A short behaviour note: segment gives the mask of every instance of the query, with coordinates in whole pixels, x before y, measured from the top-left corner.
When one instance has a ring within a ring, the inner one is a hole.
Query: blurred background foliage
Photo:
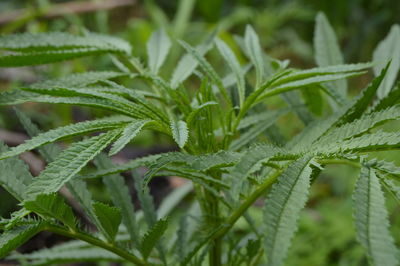
[[[289,59],[291,66],[301,68],[314,66],[312,46],[315,16],[318,11],[324,11],[336,32],[346,63],[370,61],[377,43],[385,37],[393,24],[400,22],[400,4],[398,0],[338,0],[334,1],[314,0],[184,0],[177,1],[163,0],[100,0],[96,1],[28,0],[0,0],[0,33],[66,31],[78,34],[90,31],[106,33],[121,37],[132,43],[134,55],[144,60],[146,56],[146,43],[153,31],[163,27],[173,39],[183,39],[195,45],[210,36],[214,31],[230,45],[244,64],[244,58],[236,41],[238,34],[242,35],[246,24],[252,24],[261,39],[262,46],[270,56],[281,59]],[[312,188],[312,195],[307,208],[302,214],[299,232],[295,239],[287,265],[366,265],[367,261],[361,248],[356,244],[351,215],[351,191],[358,172],[348,167],[337,167],[326,169]],[[109,57],[85,58],[47,66],[0,70],[0,90],[71,73],[92,70],[116,70]],[[44,130],[106,114],[101,111],[90,111],[83,108],[57,105],[29,104],[22,107]],[[176,149],[170,141],[162,136],[143,133],[116,160],[122,161],[146,154]],[[15,118],[12,109],[1,108],[0,117],[0,136],[10,145],[16,145],[14,137],[24,137],[24,131]],[[168,77],[183,51],[175,41],[173,48],[161,75]],[[0,191],[0,216],[5,216],[16,207],[16,203],[5,191]],[[285,115],[279,126],[287,137],[292,136],[302,124]],[[173,188],[165,181],[159,179],[152,183],[152,192],[160,199]],[[350,81],[351,91],[356,94],[371,78],[367,75]],[[222,73],[225,67],[214,50],[206,56]],[[400,235],[400,216],[391,215],[395,237]],[[92,189],[97,198],[105,200],[101,185],[94,182]],[[388,195],[388,204],[393,214],[400,212],[399,205]],[[243,221],[238,224],[238,235],[248,230],[248,224]],[[255,206],[249,211],[261,220],[261,206]],[[399,153],[384,153],[391,158],[398,164]],[[127,80],[121,80],[128,86],[142,86]],[[281,103],[278,98],[272,105]]]

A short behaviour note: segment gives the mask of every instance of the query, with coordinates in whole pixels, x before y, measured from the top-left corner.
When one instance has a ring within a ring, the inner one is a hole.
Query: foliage
[[[301,70],[288,67],[288,63],[271,58],[262,50],[257,33],[248,25],[243,38],[238,38],[242,51],[233,50],[230,44],[214,36],[196,47],[180,40],[185,53],[170,76],[165,77],[161,71],[170,51],[171,41],[166,31],[161,29],[152,35],[147,46],[148,60],[146,65],[131,54],[130,43],[111,37],[89,33],[83,36],[55,33],[5,35],[0,37],[0,47],[4,52],[0,57],[0,66],[5,67],[50,63],[96,54],[110,54],[120,72],[90,72],[9,90],[0,94],[0,106],[35,102],[84,106],[112,112],[116,115],[73,124],[41,133],[23,112],[16,112],[32,138],[14,148],[1,147],[0,162],[0,185],[21,202],[22,209],[1,221],[0,256],[4,257],[40,231],[50,231],[76,240],[29,254],[12,254],[8,257],[35,264],[45,264],[100,260],[131,262],[138,265],[202,265],[206,257],[211,265],[282,265],[286,259],[301,211],[307,202],[310,187],[328,164],[346,164],[362,169],[354,193],[354,215],[357,237],[372,265],[398,265],[398,251],[390,234],[388,212],[385,207],[384,188],[398,195],[399,169],[385,161],[372,160],[369,154],[377,151],[400,150],[399,132],[385,132],[382,124],[399,118],[399,87],[394,86],[398,59],[382,55],[382,47],[390,46],[397,27],[377,49],[376,55],[383,58],[383,62],[344,65],[334,32],[323,14],[318,14],[315,34],[316,68]],[[147,156],[115,167],[103,152],[110,145],[109,156],[118,153],[143,130],[164,134],[176,142],[179,151]],[[147,187],[152,177],[174,175],[188,180],[190,186],[183,186],[169,196],[157,209]],[[281,146],[270,136],[283,136],[277,120],[284,114],[289,114],[304,122],[304,129],[290,141],[283,138]],[[49,165],[34,179],[17,155],[37,148]],[[358,96],[348,100],[346,78],[364,74],[373,65],[376,76]],[[85,181],[102,177],[114,206],[93,200]],[[84,226],[59,192],[65,186],[99,232],[95,233]],[[167,217],[193,188],[196,198],[181,218],[175,220]],[[206,55],[214,46],[228,65],[229,75],[222,77]],[[136,192],[142,208],[134,211],[125,179],[118,174],[132,170]],[[248,211],[257,199],[264,199],[262,229],[256,227]],[[245,242],[233,232],[237,221],[243,217],[252,229],[244,238]],[[299,97],[298,90],[306,90],[318,93],[320,102]],[[289,106],[271,109],[269,103],[280,95]],[[77,140],[62,151],[54,142],[73,137]],[[121,76],[142,84],[136,88],[126,87],[118,80]],[[312,112],[323,100],[328,107],[317,115]],[[98,169],[82,171],[93,160]],[[142,177],[136,169],[147,166],[147,171]],[[239,58],[248,56],[248,64],[244,67]],[[79,140],[78,136],[101,132]]]

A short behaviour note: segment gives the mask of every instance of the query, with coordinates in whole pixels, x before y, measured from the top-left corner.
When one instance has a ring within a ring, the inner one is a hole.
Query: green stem
[[[116,246],[112,243],[108,243],[101,240],[90,235],[86,234],[82,232],[72,231],[65,230],[64,228],[54,225],[47,225],[45,230],[74,239],[78,239],[96,246],[100,247],[109,251],[125,259],[130,262],[134,263],[136,265],[149,265],[149,264],[130,253]]]

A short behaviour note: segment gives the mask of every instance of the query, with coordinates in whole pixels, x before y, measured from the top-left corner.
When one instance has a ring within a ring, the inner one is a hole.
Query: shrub
[[[99,71],[77,74],[2,92],[0,105],[13,105],[31,102],[76,105],[107,110],[114,115],[64,126],[42,133],[26,114],[16,108],[17,115],[32,138],[17,147],[1,146],[0,163],[0,185],[21,202],[21,209],[1,221],[0,257],[4,257],[40,231],[50,231],[76,240],[28,254],[13,253],[7,258],[28,261],[32,264],[46,264],[76,261],[126,261],[141,265],[159,264],[170,265],[201,265],[207,257],[210,265],[258,265],[265,262],[269,265],[281,265],[287,255],[300,213],[307,201],[310,186],[327,164],[344,164],[362,169],[354,190],[354,217],[358,240],[365,250],[371,265],[398,265],[397,250],[389,230],[389,224],[383,189],[390,190],[399,198],[400,168],[391,163],[369,157],[370,152],[400,149],[400,133],[383,131],[380,125],[400,118],[399,96],[400,87],[394,85],[399,66],[400,55],[384,66],[399,49],[386,52],[400,40],[399,26],[394,26],[390,34],[378,47],[374,55],[376,63],[344,64],[335,35],[324,15],[319,13],[315,33],[315,56],[318,67],[305,70],[289,68],[288,62],[273,59],[264,53],[254,30],[248,25],[243,38],[237,40],[249,62],[243,66],[229,45],[214,35],[196,47],[180,41],[187,54],[182,57],[169,79],[159,73],[171,47],[171,42],[166,32],[161,29],[152,35],[147,45],[148,59],[145,65],[132,55],[129,43],[116,38],[90,33],[82,37],[65,33],[20,34],[0,36],[0,48],[6,52],[0,58],[0,67],[11,67],[44,64],[91,55],[110,54],[119,71],[110,72]],[[143,130],[151,130],[170,136],[181,150],[134,159],[122,165],[113,165],[109,158],[120,151]],[[147,186],[152,177],[175,175],[191,181],[175,191],[156,210]],[[262,228],[254,226],[243,240],[232,232],[236,222],[243,216],[251,226],[255,222],[246,211],[258,199],[266,197]],[[24,163],[15,156],[36,148],[49,164],[38,177],[33,178]],[[282,136],[277,120],[287,113],[295,114],[304,124],[304,129],[289,141]],[[362,75],[372,66],[376,77],[360,94],[349,100],[346,78]],[[83,226],[70,206],[58,192],[65,185],[98,231],[94,234]],[[135,187],[142,207],[141,211],[134,211],[127,185],[120,173],[133,170],[143,166],[149,168],[143,177],[134,172]],[[93,200],[85,181],[100,177],[111,197],[112,206]],[[223,79],[204,55],[215,46],[230,71]],[[168,214],[194,189],[195,201],[179,219],[173,219]],[[74,136],[86,135],[102,131],[76,142],[63,150],[51,143]],[[148,87],[138,89],[127,87],[114,81],[122,77],[135,80]],[[283,108],[269,108],[267,100],[280,95],[288,105]],[[98,170],[80,172],[92,159]],[[269,141],[258,143],[259,135],[266,135]],[[103,151],[111,145],[107,156]]]

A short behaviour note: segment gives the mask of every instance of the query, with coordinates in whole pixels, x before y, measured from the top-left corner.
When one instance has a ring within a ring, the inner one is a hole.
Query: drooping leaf
[[[50,193],[52,194],[39,195],[33,200],[29,200],[24,202],[23,204],[26,209],[46,217],[55,218],[60,222],[68,226],[69,228],[74,229],[76,228],[76,220],[72,211],[71,207],[66,204],[62,197],[55,193]]]
[[[400,41],[400,25],[396,24],[397,25],[393,25],[389,33],[386,38],[379,43],[373,55],[373,61],[381,63],[374,67],[374,71],[377,76],[383,69],[385,63],[389,60],[391,60],[391,64],[383,81],[378,90],[378,97],[383,98],[391,91],[398,75],[400,68],[400,49],[398,49],[398,44]]]
[[[160,68],[164,62],[166,58],[171,47],[171,42],[169,38],[164,29],[160,29],[152,34],[148,42],[147,43],[147,47],[148,63],[150,70],[153,74],[157,74]]]
[[[147,259],[155,245],[156,245],[165,232],[167,228],[168,224],[168,220],[166,219],[161,219],[156,222],[146,233],[143,237],[141,244],[141,252],[144,258]]]
[[[353,197],[354,201],[354,216],[357,234],[357,238],[366,251],[371,263],[374,265],[382,265],[393,266],[398,265],[397,252],[392,236],[390,234],[389,228],[388,213],[385,206],[385,198],[379,182],[378,178],[373,170],[367,166],[362,167],[360,176],[357,182]]]
[[[172,121],[170,126],[171,128],[173,138],[180,148],[183,148],[188,140],[189,134],[186,122],[179,120],[181,121]]]
[[[116,234],[117,234],[119,225],[120,225],[122,217],[121,214],[121,209],[104,204],[100,202],[94,202],[93,205],[94,212],[102,226],[103,229],[105,230],[106,236],[109,242],[114,242]]]
[[[290,246],[292,237],[297,229],[297,222],[301,210],[304,206],[307,200],[310,183],[311,169],[309,165],[311,157],[307,156],[292,163],[278,179],[277,183],[273,187],[266,200],[265,214],[264,218],[266,226],[266,231],[265,250],[269,266],[283,265],[283,261],[286,257]]]
[[[40,194],[46,194],[58,191],[61,187],[78,173],[84,166],[107,146],[120,134],[120,130],[115,130],[73,144],[61,153],[54,162],[50,163],[32,183],[28,186],[27,193],[28,197],[33,198]]]

